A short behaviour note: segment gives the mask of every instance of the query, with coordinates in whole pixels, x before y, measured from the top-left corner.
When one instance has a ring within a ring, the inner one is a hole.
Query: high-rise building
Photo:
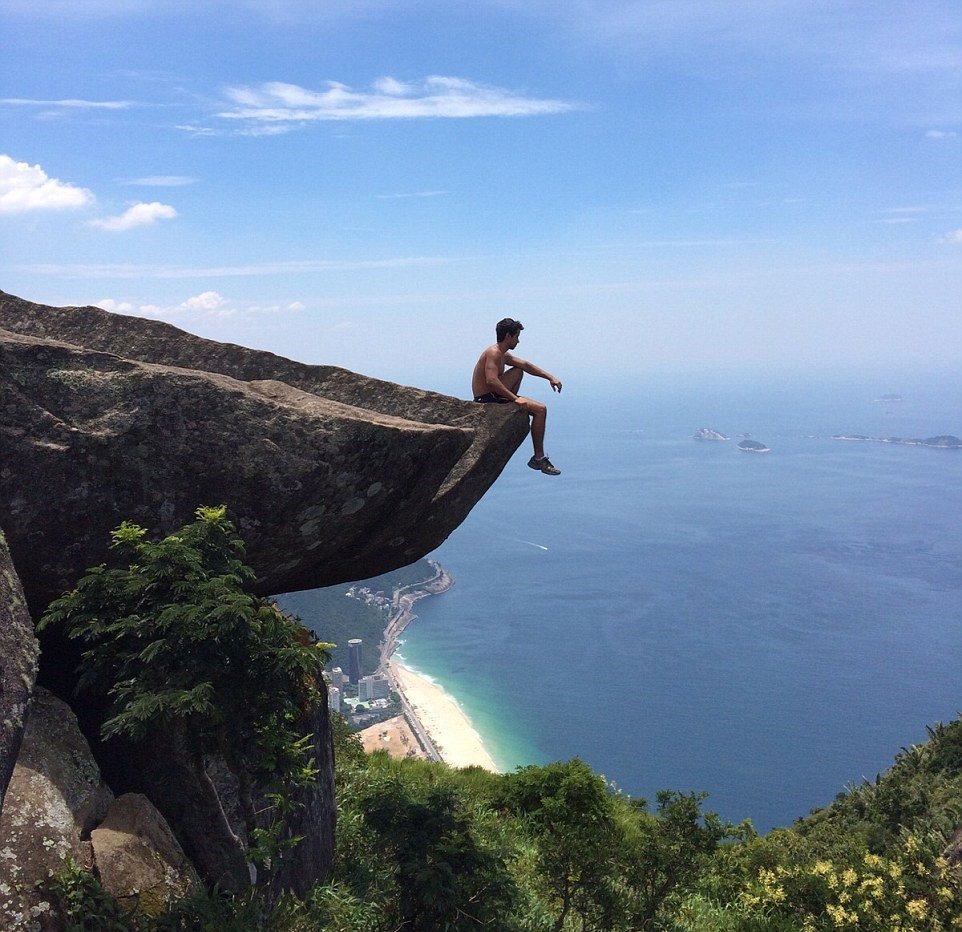
[[[351,639],[348,641],[349,653],[349,667],[348,676],[351,684],[357,685],[361,676],[361,655],[362,639]]]
[[[341,688],[345,680],[345,677],[341,667],[337,666],[330,671],[330,681],[331,685],[337,688]]]
[[[328,703],[330,712],[341,712],[341,702],[342,694],[340,689],[331,685],[328,689]]]
[[[361,678],[358,684],[358,699],[362,701],[368,701],[378,699],[385,699],[389,698],[389,683],[386,677],[382,675],[371,675]]]

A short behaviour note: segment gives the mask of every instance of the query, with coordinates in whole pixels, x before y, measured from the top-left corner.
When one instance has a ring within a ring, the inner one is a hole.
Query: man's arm
[[[501,380],[501,371],[497,355],[492,348],[484,353],[484,377],[486,386],[489,392],[517,403],[519,397],[510,391]]]
[[[555,377],[535,364],[505,352],[504,358],[507,365],[520,368],[523,372],[548,380],[553,390],[560,393],[562,389],[562,382]]]

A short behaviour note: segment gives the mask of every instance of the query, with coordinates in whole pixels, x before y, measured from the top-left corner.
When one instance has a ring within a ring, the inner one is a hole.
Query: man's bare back
[[[520,322],[507,318],[498,323],[496,330],[498,341],[483,352],[479,358],[472,375],[472,393],[475,401],[482,403],[518,404],[531,419],[531,434],[535,453],[527,465],[548,475],[560,475],[560,470],[553,466],[545,455],[543,445],[547,409],[544,404],[524,397],[518,394],[523,375],[527,373],[548,380],[554,391],[561,393],[562,383],[552,375],[534,364],[511,354],[520,341],[520,332],[524,329]]]

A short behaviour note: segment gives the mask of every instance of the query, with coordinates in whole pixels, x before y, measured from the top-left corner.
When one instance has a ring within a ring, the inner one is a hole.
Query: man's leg
[[[520,385],[524,374],[523,370],[517,367],[510,367],[502,374],[501,379],[502,383],[515,395],[519,394]]]
[[[529,400],[526,409],[531,418],[531,434],[534,450],[534,455],[536,459],[540,459],[544,457],[544,440],[546,420],[546,406],[540,403]]]
[[[534,458],[539,460],[544,458],[544,440],[547,409],[545,405],[537,401],[525,398],[524,409],[531,419],[530,429],[534,452]],[[502,381],[515,395],[519,394],[519,389],[524,372],[515,366],[506,370],[502,377]],[[557,470],[550,474],[558,474]]]

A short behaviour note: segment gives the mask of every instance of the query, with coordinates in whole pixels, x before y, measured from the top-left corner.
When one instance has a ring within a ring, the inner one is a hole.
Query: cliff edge
[[[88,567],[103,562],[109,530],[126,518],[147,527],[152,534],[168,532],[188,521],[197,505],[225,503],[247,544],[247,559],[257,573],[259,594],[292,591],[377,575],[412,562],[437,547],[468,514],[526,436],[528,419],[512,408],[480,405],[359,375],[336,367],[304,365],[270,353],[199,338],[165,323],[111,313],[92,307],[49,307],[0,293],[0,518],[34,618]]]

